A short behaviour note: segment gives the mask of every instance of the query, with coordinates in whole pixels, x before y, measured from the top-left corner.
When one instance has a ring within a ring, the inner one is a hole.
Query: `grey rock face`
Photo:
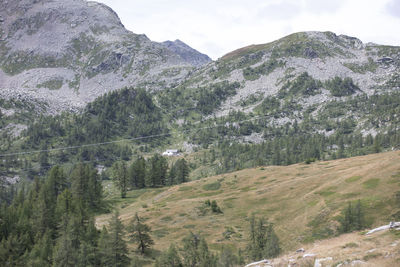
[[[166,41],[162,43],[169,49],[179,55],[186,61],[196,66],[201,66],[210,62],[211,62],[211,60],[207,55],[203,54],[192,48],[183,42],[179,40],[174,40],[176,41]]]
[[[71,109],[79,109],[100,95],[113,90],[128,86],[143,87],[149,90],[159,90],[180,80],[195,67],[207,62],[207,57],[179,42],[179,48],[172,48],[160,43],[153,42],[144,35],[138,35],[126,30],[115,12],[103,4],[82,0],[30,0],[12,1],[0,1],[0,97],[10,98],[18,96],[27,100],[34,99],[49,102],[50,113]],[[54,83],[56,75],[58,83]]]

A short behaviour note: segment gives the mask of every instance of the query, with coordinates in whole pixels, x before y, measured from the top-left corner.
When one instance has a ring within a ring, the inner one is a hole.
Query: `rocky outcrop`
[[[236,95],[229,97],[215,114],[218,117],[227,115],[232,110],[240,110],[247,113],[252,111],[256,105],[243,105],[243,100],[256,96],[261,100],[269,96],[276,96],[283,86],[288,82],[293,81],[305,72],[314,79],[323,82],[336,77],[345,78],[351,78],[359,88],[354,94],[366,94],[370,95],[389,90],[398,90],[400,86],[400,47],[379,45],[370,43],[366,44],[356,38],[343,35],[337,35],[331,32],[302,32],[295,33],[270,43],[245,47],[232,52],[196,71],[191,74],[188,79],[193,81],[191,87],[212,85],[224,81],[241,83]],[[338,98],[323,87],[321,91],[314,95],[308,96],[300,96],[297,102],[306,108],[313,105],[318,104]]]
[[[391,222],[387,225],[386,225],[379,227],[373,229],[367,232],[366,235],[368,235],[381,231],[391,229],[395,229],[399,230],[400,228],[400,222]]]

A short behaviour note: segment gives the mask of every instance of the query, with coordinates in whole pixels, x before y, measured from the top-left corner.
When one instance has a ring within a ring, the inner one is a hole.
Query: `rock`
[[[378,63],[389,64],[394,63],[394,62],[393,58],[389,57],[383,57],[377,60]]]
[[[296,250],[296,253],[304,253],[305,251],[305,249],[303,248],[299,248],[301,249]]]
[[[192,62],[195,66],[201,66],[210,62],[211,62],[211,60],[208,56],[197,51],[192,48],[183,42],[179,40],[174,40],[176,41],[166,41],[162,43],[167,47],[167,48],[181,56],[184,60]]]
[[[357,266],[365,264],[366,262],[359,260],[355,260],[351,262],[351,266]]]
[[[322,267],[321,261],[322,262],[327,261],[331,261],[334,259],[331,257],[325,257],[327,258],[316,259],[314,263],[314,267]]]
[[[314,50],[311,48],[307,47],[304,52],[304,56],[311,59],[316,58],[318,57],[318,53]]]
[[[316,257],[316,254],[310,253],[309,254],[305,254],[304,253],[303,258],[310,257]]]
[[[390,224],[386,225],[376,228],[373,229],[367,232],[366,235],[369,235],[379,231],[388,230],[386,229],[391,229],[395,228],[400,227],[400,222],[390,222]]]
[[[245,267],[267,267],[271,266],[272,267],[270,264],[270,261],[265,259],[257,262],[255,262],[251,263],[246,265]]]

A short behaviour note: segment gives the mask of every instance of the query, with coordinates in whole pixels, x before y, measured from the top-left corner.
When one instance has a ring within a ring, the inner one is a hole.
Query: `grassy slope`
[[[126,200],[120,200],[114,192],[109,197],[120,210],[122,220],[125,224],[137,211],[152,227],[156,250],[165,250],[171,242],[179,243],[182,238],[189,230],[202,233],[210,244],[210,248],[217,249],[223,244],[234,244],[243,248],[246,244],[248,235],[248,224],[247,219],[252,213],[267,218],[274,223],[284,251],[291,251],[306,243],[314,240],[309,223],[318,218],[323,228],[330,227],[334,228],[336,223],[334,219],[346,205],[347,201],[361,199],[367,208],[367,218],[374,226],[388,223],[393,212],[393,194],[400,190],[400,151],[389,152],[339,160],[287,166],[273,166],[243,170],[236,172],[207,178],[168,188],[130,191]],[[199,215],[199,209],[207,199],[216,200],[223,211],[223,214],[214,214],[210,211],[204,215]],[[236,233],[228,240],[224,239],[222,234],[227,226],[233,228]],[[97,217],[97,223],[99,227],[106,224],[111,215],[105,214]],[[216,190],[205,190],[204,185],[219,182],[222,186]],[[112,185],[107,185],[106,192],[112,192]]]

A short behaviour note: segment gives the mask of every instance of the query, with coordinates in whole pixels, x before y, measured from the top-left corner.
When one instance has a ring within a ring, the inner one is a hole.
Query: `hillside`
[[[127,223],[137,211],[153,229],[152,236],[155,241],[155,249],[164,250],[173,242],[177,243],[190,231],[197,232],[204,236],[213,250],[220,250],[224,244],[244,248],[248,239],[248,218],[253,214],[264,217],[273,222],[284,251],[289,253],[303,246],[312,247],[311,243],[320,239],[336,236],[338,224],[337,217],[346,206],[348,202],[360,199],[365,208],[366,219],[369,227],[386,224],[393,219],[392,215],[399,209],[395,207],[394,195],[400,188],[399,180],[400,170],[399,164],[400,155],[397,151],[308,164],[297,164],[283,167],[277,166],[259,167],[207,178],[167,188],[129,191],[126,199],[121,199],[113,192],[112,185],[107,183],[105,187],[107,197],[120,210],[122,222]],[[207,199],[217,201],[224,214],[214,214],[203,205]],[[322,247],[316,245],[318,255],[331,256],[342,254],[337,251],[331,251],[327,246],[324,252]],[[105,214],[97,217],[96,225],[100,228],[107,223],[111,215]],[[357,254],[352,255],[349,253],[342,257],[360,258]],[[343,240],[351,241],[352,237],[343,237]],[[361,239],[357,237],[354,242]]]
[[[191,96],[199,87],[206,88],[211,88],[215,85],[223,82],[240,84],[234,93],[226,97],[206,115],[225,116],[231,111],[255,112],[257,107],[265,98],[278,96],[282,103],[296,97],[296,104],[301,105],[304,109],[329,102],[333,100],[341,100],[347,96],[356,96],[362,94],[371,95],[395,90],[399,88],[400,48],[395,46],[386,46],[370,43],[364,44],[358,38],[327,32],[300,32],[289,35],[270,43],[245,47],[234,51],[190,74],[184,83],[180,84],[175,90],[179,91],[198,106],[199,101]],[[355,86],[339,92],[326,82],[334,79],[344,79],[349,78]],[[291,121],[302,117],[295,114],[287,119]],[[273,123],[280,124],[288,121],[275,119]],[[297,89],[293,89],[294,84]]]
[[[110,8],[102,4],[84,0],[67,1],[65,0],[47,1],[22,0],[24,1],[1,1],[0,6],[0,96],[7,99],[18,99],[23,101],[45,103],[48,113],[52,114],[67,110],[77,110],[107,92],[127,86],[143,87],[149,90],[158,90],[177,82],[196,66],[204,64],[210,61],[208,57],[185,45],[171,47],[162,43],[152,42],[143,34],[135,34],[125,29],[116,13]]]

